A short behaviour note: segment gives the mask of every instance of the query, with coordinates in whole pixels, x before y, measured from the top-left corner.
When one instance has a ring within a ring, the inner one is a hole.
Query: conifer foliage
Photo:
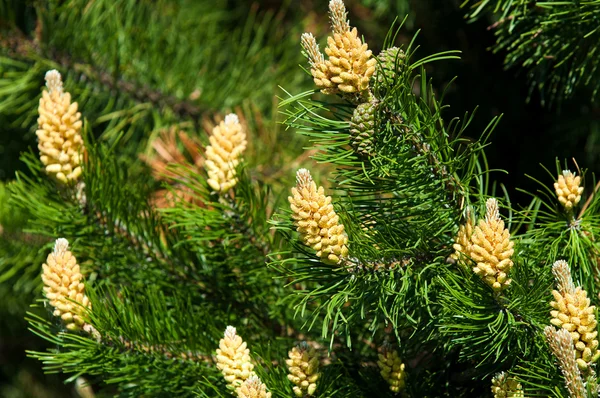
[[[83,100],[78,106],[69,93],[79,81],[54,69],[44,72],[48,90],[42,90],[39,105],[22,113],[38,112],[38,122],[26,115],[20,120],[36,131],[39,152],[24,152],[22,160],[29,170],[10,183],[8,205],[26,216],[28,237],[36,237],[42,256],[24,257],[23,262],[37,271],[27,273],[44,287],[26,315],[30,330],[50,345],[45,349],[27,351],[49,373],[58,373],[69,382],[79,381],[102,396],[142,397],[183,396],[256,398],[287,397],[436,397],[481,396],[508,397],[595,397],[599,394],[597,364],[600,357],[596,308],[600,284],[600,197],[594,175],[578,167],[574,174],[560,160],[525,207],[512,206],[510,198],[494,181],[483,151],[500,118],[491,119],[483,131],[469,132],[479,140],[464,138],[474,115],[446,120],[447,111],[427,74],[429,66],[458,59],[456,50],[417,57],[418,36],[403,44],[396,38],[404,27],[395,23],[376,55],[351,22],[343,0],[330,0],[327,13],[331,31],[323,54],[313,33],[296,34],[294,52],[305,56],[307,70],[295,69],[309,89],[302,91],[291,83],[279,105],[286,126],[302,135],[312,157],[302,156],[280,171],[287,176],[267,182],[259,176],[264,165],[256,164],[264,137],[250,119],[249,107],[233,107],[225,98],[200,121],[197,109],[185,101],[162,96],[138,103],[136,98],[93,102],[93,93],[78,91]],[[45,24],[75,23],[60,2],[46,10]],[[156,154],[130,152],[147,124],[155,128],[147,142]],[[44,62],[29,60],[19,73],[42,80]],[[86,12],[111,11],[107,1],[90,2]],[[123,68],[129,77],[140,66],[134,61]],[[148,46],[159,44],[133,29]],[[166,74],[159,78],[167,91],[172,83]],[[144,2],[144,11],[163,22]],[[203,70],[195,82],[209,82]],[[101,64],[121,69],[102,57]],[[185,92],[188,99],[205,93]],[[244,60],[265,55],[258,51]],[[492,2],[481,1],[478,11]]]
[[[540,90],[543,102],[550,103],[573,97],[577,91],[585,93],[595,101],[598,99],[600,85],[598,77],[600,72],[600,63],[597,57],[589,55],[598,52],[600,33],[597,28],[600,9],[596,1],[484,0],[468,0],[462,3],[467,10],[471,19],[477,19],[487,14],[493,14],[495,22],[490,25],[497,38],[494,50],[505,54],[505,66],[510,67],[520,66],[525,68],[531,84],[531,90]]]

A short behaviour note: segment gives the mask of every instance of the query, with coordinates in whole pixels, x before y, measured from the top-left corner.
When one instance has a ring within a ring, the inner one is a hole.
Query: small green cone
[[[381,52],[378,56],[378,64],[372,82],[376,82],[380,85],[391,82],[399,72],[403,66],[406,55],[399,47],[392,47]]]
[[[357,153],[364,156],[368,156],[373,154],[375,118],[376,105],[370,102],[359,104],[354,111],[350,124],[351,144]]]

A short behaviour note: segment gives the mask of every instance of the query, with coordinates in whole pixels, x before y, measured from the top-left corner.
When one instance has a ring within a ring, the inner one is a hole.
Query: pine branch
[[[517,0],[486,0],[477,2],[467,1],[463,5],[471,5],[470,18],[480,18],[486,12],[498,13],[500,19],[489,27],[496,32],[497,40],[494,52],[506,52],[505,63],[506,68],[523,67],[526,71],[531,84],[530,95],[533,90],[541,91],[543,104],[551,105],[573,97],[577,92],[586,93],[594,103],[600,91],[600,61],[598,57],[600,32],[598,28],[598,18],[600,18],[600,7],[596,1],[576,1],[570,2]]]
[[[598,250],[595,236],[600,232],[597,227],[599,220],[597,213],[600,203],[598,196],[593,192],[582,192],[587,199],[583,205],[579,204],[581,210],[576,213],[566,211],[559,202],[556,195],[552,188],[552,184],[567,166],[565,162],[562,166],[557,159],[554,173],[546,169],[550,178],[545,181],[534,180],[540,187],[536,193],[527,193],[532,196],[532,203],[529,207],[518,212],[518,221],[526,230],[519,238],[527,243],[532,253],[539,253],[539,262],[548,265],[560,259],[564,259],[573,266],[574,277],[585,289],[592,290],[600,283],[598,264]],[[583,169],[581,176],[585,179],[590,175]],[[592,182],[596,178],[592,175]],[[578,213],[577,218],[573,215]]]
[[[28,38],[20,31],[15,28],[0,35],[0,47],[6,52],[9,57],[25,62],[30,62],[37,59],[45,59],[47,63],[53,63],[58,65],[59,69],[74,72],[74,80],[96,82],[103,86],[104,90],[113,95],[125,95],[138,104],[151,104],[157,109],[168,109],[179,118],[192,120],[199,124],[200,120],[207,110],[200,107],[191,101],[183,100],[172,95],[167,94],[146,85],[141,85],[137,82],[128,80],[121,76],[116,76],[105,70],[100,69],[95,65],[74,59],[72,55],[51,48],[41,47],[37,40]]]
[[[352,330],[366,328],[372,332],[386,324],[390,324],[397,336],[414,333],[413,328],[436,317],[435,295],[428,287],[428,280],[434,276],[432,270],[441,266],[448,254],[456,225],[472,191],[471,184],[477,180],[477,165],[486,139],[499,120],[492,120],[482,135],[482,142],[469,143],[460,137],[473,118],[467,114],[462,123],[457,119],[445,124],[441,116],[443,107],[434,96],[423,67],[427,63],[456,57],[453,51],[412,60],[414,45],[412,41],[405,51],[396,50],[396,57],[379,66],[369,93],[373,98],[357,106],[349,101],[327,103],[311,99],[313,92],[305,92],[281,101],[287,116],[286,123],[311,139],[316,150],[315,161],[330,163],[338,168],[334,173],[334,188],[342,193],[338,207],[341,220],[349,237],[349,257],[343,264],[349,269],[319,263],[309,249],[300,244],[292,244],[291,251],[272,254],[272,266],[300,287],[296,295],[296,312],[312,314],[305,327],[321,326],[321,337],[333,339],[337,332],[346,337],[346,344],[352,344]],[[367,117],[372,117],[374,125],[365,139],[365,149],[352,143],[356,138],[352,125],[362,125]],[[274,226],[293,242],[292,225],[287,211],[274,220]],[[426,346],[426,338],[420,335],[410,342],[416,347]],[[361,107],[374,116],[356,115]],[[420,95],[413,94],[416,83],[420,88]]]
[[[201,377],[215,377],[218,370],[205,361],[211,357],[197,352],[210,353],[216,344],[217,329],[209,324],[208,318],[200,307],[190,306],[189,297],[168,298],[154,289],[147,290],[143,296],[122,289],[117,292],[111,290],[103,291],[98,295],[90,291],[94,306],[93,312],[89,313],[90,320],[101,337],[97,340],[93,338],[66,332],[56,332],[53,324],[32,313],[29,314],[29,321],[33,332],[56,344],[61,350],[51,350],[47,352],[29,352],[30,356],[40,359],[44,364],[47,372],[63,372],[73,375],[67,380],[73,380],[82,374],[101,376],[107,385],[118,383],[121,396],[133,396],[170,393],[180,396],[191,396]]]
[[[286,325],[293,317],[282,308],[277,308],[275,301],[284,293],[281,289],[284,282],[273,279],[265,266],[265,254],[272,252],[279,243],[268,229],[267,216],[264,206],[271,201],[268,191],[261,188],[255,188],[242,168],[238,172],[239,180],[233,192],[218,196],[210,188],[206,182],[206,176],[183,166],[171,170],[180,174],[179,182],[194,194],[191,202],[176,201],[174,207],[160,210],[166,222],[186,236],[187,240],[179,242],[182,248],[192,248],[200,252],[202,257],[207,259],[201,272],[206,278],[206,294],[217,302],[224,294],[229,297],[228,302],[223,304],[233,309],[238,315],[247,317],[276,335],[287,335]],[[264,294],[271,291],[271,297]]]

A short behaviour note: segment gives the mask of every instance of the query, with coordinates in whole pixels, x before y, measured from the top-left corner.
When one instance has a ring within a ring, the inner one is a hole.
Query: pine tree
[[[432,67],[459,59],[456,50],[424,55],[417,52],[419,36],[405,43],[395,39],[405,27],[395,23],[382,43],[368,43],[361,33],[361,20],[350,14],[343,0],[328,1],[329,30],[301,33],[269,21],[282,15],[250,14],[247,27],[237,28],[229,10],[210,1],[160,2],[68,0],[36,4],[36,36],[32,40],[11,29],[0,64],[8,94],[0,103],[11,129],[37,132],[37,145],[20,157],[27,169],[0,190],[0,282],[0,293],[31,304],[26,316],[29,329],[48,346],[28,349],[28,356],[40,361],[44,370],[101,396],[306,397],[407,397],[508,396],[592,397],[598,395],[598,324],[595,311],[600,285],[599,264],[600,200],[594,174],[559,159],[525,206],[515,205],[488,166],[485,151],[501,117],[492,118],[483,131],[472,131],[473,113],[448,121],[443,98],[427,73]],[[292,142],[307,146],[307,156],[276,143],[286,132],[274,137],[260,120],[269,111],[282,112],[285,126],[301,135]],[[285,88],[275,111],[268,99],[276,83]],[[182,38],[196,35],[208,45],[198,49]],[[236,40],[218,43],[226,38],[222,24],[233,30]],[[0,8],[16,13],[20,6],[0,1]],[[190,14],[201,18],[209,8],[216,13],[191,23]],[[181,35],[168,33],[171,24],[181,26]],[[481,1],[472,17],[493,2]],[[276,59],[280,68],[267,74]],[[270,170],[276,158],[283,167]],[[305,69],[287,67],[301,61]],[[547,77],[532,76],[537,85]]]

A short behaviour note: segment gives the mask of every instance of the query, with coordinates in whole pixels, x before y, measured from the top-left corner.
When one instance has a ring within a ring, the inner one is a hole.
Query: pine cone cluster
[[[293,195],[288,197],[294,222],[304,244],[314,249],[323,261],[333,264],[340,263],[348,254],[347,243],[348,239],[344,229],[344,225],[339,222],[339,217],[334,210],[331,197],[324,194],[323,186],[317,187],[308,169],[300,169],[297,173],[297,186],[291,189]]]
[[[345,6],[342,0],[331,0],[329,4],[330,18],[333,30],[333,36],[328,36],[328,44],[325,49],[328,59],[324,59],[312,34],[304,33],[301,43],[308,57],[315,84],[326,94],[334,94],[339,92],[348,94],[353,93],[361,94],[368,90],[371,77],[375,71],[376,62],[366,43],[362,43],[356,28],[351,29],[347,19],[347,14]]]
[[[208,174],[208,183],[211,188],[217,192],[225,192],[232,188],[238,182],[235,174],[239,159],[247,146],[246,136],[236,114],[228,114],[220,124],[214,127],[212,134],[209,138],[210,144],[206,149],[206,160],[204,164]]]
[[[216,366],[222,373],[225,379],[232,389],[236,390],[249,378],[254,375],[253,370],[254,366],[251,361],[250,352],[242,338],[238,335],[235,327],[228,326],[225,331],[224,336],[219,343],[219,347],[216,351],[217,356],[216,361]]]
[[[78,104],[71,101],[71,95],[67,92],[63,92],[63,83],[60,73],[55,70],[49,70],[45,77],[48,90],[44,90],[39,102],[38,130],[36,132],[38,139],[38,148],[40,152],[40,159],[44,166],[47,173],[63,183],[71,183],[77,181],[82,172],[81,164],[84,151],[84,143],[80,133],[82,125],[81,115],[78,111]]]
[[[85,293],[85,286],[82,281],[83,277],[76,259],[68,249],[68,240],[61,238],[56,240],[53,252],[48,255],[46,262],[42,266],[43,270],[42,275],[44,286],[43,290],[51,306],[55,308],[53,315],[61,318],[66,325],[67,330],[81,330],[84,324],[84,320],[81,316],[86,308],[91,308],[91,303]]]
[[[364,156],[368,156],[373,154],[374,150],[375,119],[376,105],[370,102],[366,102],[357,106],[354,111],[350,122],[351,144],[357,153]]]
[[[584,188],[580,187],[581,177],[576,175],[568,170],[564,170],[561,176],[560,174],[557,181],[554,185],[555,190],[558,200],[568,212],[570,210],[580,202]]]
[[[598,349],[599,343],[597,339],[597,322],[595,318],[595,306],[590,305],[590,300],[587,296],[587,292],[580,287],[574,287],[572,280],[569,266],[565,261],[559,260],[553,264],[553,272],[557,281],[558,289],[552,292],[554,300],[549,303],[553,309],[550,313],[552,318],[550,323],[569,332],[573,341],[577,363],[582,370],[587,368],[589,364],[595,362],[600,356]]]
[[[318,369],[319,365],[319,360],[314,348],[310,347],[305,341],[288,352],[289,357],[286,361],[289,371],[288,378],[294,385],[293,389],[294,393],[297,397],[309,396],[313,395],[317,387],[316,382],[319,377]]]
[[[266,386],[256,375],[252,375],[242,383],[242,384],[237,390],[238,398],[271,398],[271,393],[266,390]]]
[[[492,386],[491,388],[494,398],[524,398],[524,394],[522,386],[519,382],[512,378],[508,376],[507,372],[501,372],[492,377]]]
[[[513,265],[511,258],[514,252],[513,247],[513,243],[510,239],[509,231],[504,226],[504,222],[500,219],[497,200],[490,197],[486,203],[486,215],[485,220],[480,220],[478,225],[474,229],[471,238],[470,258],[478,264],[472,270],[478,275],[495,291],[499,292],[507,288],[512,280],[508,278],[508,274]]]
[[[405,365],[402,362],[397,352],[389,347],[385,346],[382,353],[378,354],[379,359],[377,363],[380,369],[380,373],[383,378],[389,385],[392,392],[398,393],[405,387],[406,379]]]

